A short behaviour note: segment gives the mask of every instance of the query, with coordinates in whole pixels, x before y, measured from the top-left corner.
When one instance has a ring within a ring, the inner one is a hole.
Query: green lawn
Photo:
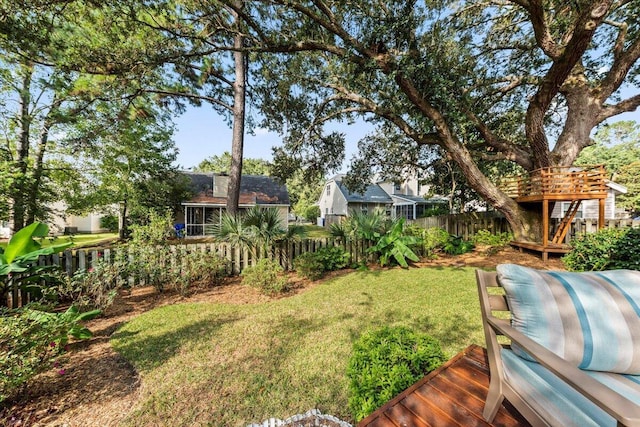
[[[73,236],[59,236],[52,238],[45,238],[41,240],[42,244],[42,247],[47,247],[56,244],[62,244],[71,241],[74,243],[73,248],[92,246],[107,241],[118,238],[118,233],[100,233],[98,234],[80,234]],[[6,248],[7,242],[1,242],[0,247]]]
[[[327,229],[316,225],[306,224],[301,226],[304,230],[307,238],[324,238],[331,237],[331,235]]]
[[[262,304],[240,305],[193,303],[162,307],[141,315],[118,331],[111,341],[115,349],[131,362],[139,372],[143,382],[140,402],[127,421],[127,425],[169,425],[176,426],[209,425],[242,426],[272,417],[284,418],[314,408],[353,422],[348,411],[348,382],[345,371],[353,342],[365,331],[387,325],[406,325],[432,335],[440,341],[447,356],[451,357],[471,343],[484,343],[473,269],[424,268],[419,269],[357,272],[323,283],[299,295]]]

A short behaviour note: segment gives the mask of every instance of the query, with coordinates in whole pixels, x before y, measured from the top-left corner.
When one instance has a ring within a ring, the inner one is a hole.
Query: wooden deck
[[[357,427],[413,427],[442,426],[530,426],[525,419],[505,400],[492,424],[488,424],[482,417],[482,413],[489,383],[489,373],[485,350],[478,346],[472,345],[456,356],[440,368],[425,377],[390,401],[359,423]]]

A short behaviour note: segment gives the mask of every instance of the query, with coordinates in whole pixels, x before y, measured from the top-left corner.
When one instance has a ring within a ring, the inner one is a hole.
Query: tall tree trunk
[[[127,209],[128,210],[127,198],[124,198],[120,203],[119,227],[119,239],[123,240],[128,237],[127,214],[128,215]]]
[[[42,179],[44,168],[44,157],[47,147],[50,128],[53,122],[52,118],[57,109],[58,102],[54,96],[53,104],[44,121],[43,127],[39,139],[35,162],[33,166],[33,171],[32,180],[26,202],[26,215],[27,219],[25,225],[32,223],[37,219],[39,209],[38,208],[38,202],[39,190]]]
[[[229,178],[226,210],[231,215],[237,215],[238,211],[240,191],[240,184],[242,173],[243,152],[245,119],[246,88],[247,64],[247,54],[241,50],[244,46],[244,37],[241,30],[239,15],[234,11],[233,13],[236,25],[237,32],[234,39],[234,48],[237,49],[233,52],[235,71],[233,115],[232,149],[231,153],[232,159]],[[235,0],[234,5],[237,9],[242,9],[245,0]]]
[[[28,164],[30,136],[30,130],[32,118],[29,111],[31,100],[31,85],[33,72],[33,68],[32,64],[27,64],[22,67],[24,73],[22,81],[22,85],[19,97],[20,107],[20,131],[18,144],[17,157],[14,163],[14,171],[16,174],[16,182],[13,187],[11,195],[11,208],[10,219],[13,234],[25,226],[26,204],[29,186],[28,168]]]

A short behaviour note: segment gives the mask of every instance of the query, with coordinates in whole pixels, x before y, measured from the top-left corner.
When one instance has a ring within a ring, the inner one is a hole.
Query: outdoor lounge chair
[[[488,422],[492,421],[505,397],[532,425],[569,426],[640,426],[640,272],[625,270],[591,273],[575,273],[543,271],[507,264],[498,266],[497,272],[476,272],[490,372],[490,385],[483,415]]]

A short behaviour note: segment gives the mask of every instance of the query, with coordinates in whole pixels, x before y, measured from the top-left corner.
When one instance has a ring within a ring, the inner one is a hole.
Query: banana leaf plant
[[[404,234],[404,219],[400,219],[393,224],[390,230],[379,239],[375,246],[369,249],[370,252],[379,254],[380,262],[382,266],[389,265],[393,260],[402,267],[407,269],[408,265],[407,259],[416,262],[420,259],[411,248],[421,243],[421,239],[414,236],[409,236]]]
[[[72,242],[42,248],[41,243],[34,239],[48,236],[49,229],[46,224],[35,222],[20,230],[13,235],[5,249],[0,248],[0,305],[6,305],[7,292],[14,287],[38,294],[42,283],[54,280],[54,276],[47,274],[51,271],[58,268],[57,266],[41,266],[36,264],[41,255],[47,255],[59,252],[72,245]]]

